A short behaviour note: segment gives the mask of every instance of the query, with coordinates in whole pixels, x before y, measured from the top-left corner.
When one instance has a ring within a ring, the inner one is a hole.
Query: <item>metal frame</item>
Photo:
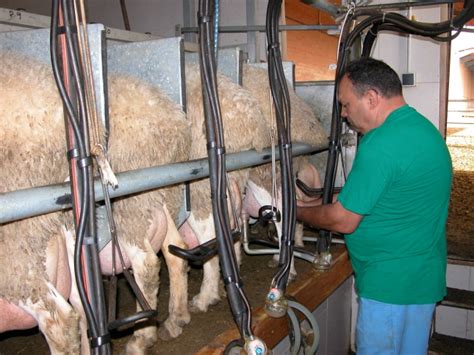
[[[357,6],[358,9],[403,9],[411,7],[425,6],[429,6],[445,4],[451,4],[455,2],[454,0],[419,0],[417,1],[411,1],[391,3],[379,4],[371,5]]]
[[[58,184],[31,188],[0,194],[0,223],[6,223],[21,219],[71,208],[70,183]],[[145,191],[183,182],[208,177],[209,171],[207,158],[197,160],[159,166],[124,172],[117,174],[119,186],[116,190],[108,189],[112,198]],[[271,149],[266,149],[259,153],[254,150],[228,154],[226,161],[227,170],[231,171],[271,162]],[[292,152],[294,156],[319,152],[327,149],[327,145],[313,147],[306,144],[294,143]],[[98,181],[94,183],[96,201],[103,200],[102,184]],[[277,150],[276,155],[278,160],[279,155]]]
[[[49,28],[51,19],[49,16],[42,15],[16,10],[4,8],[0,8],[0,30],[16,31],[21,30]],[[119,42],[134,42],[158,39],[162,37],[146,33],[133,32],[109,27],[102,25],[104,28],[106,39]]]
[[[334,25],[280,25],[279,27],[280,31],[299,31],[316,30],[321,31],[338,30],[340,26]],[[256,32],[265,32],[265,25],[242,25],[240,26],[219,26],[219,33],[233,33]],[[181,33],[198,33],[198,27],[181,27]]]

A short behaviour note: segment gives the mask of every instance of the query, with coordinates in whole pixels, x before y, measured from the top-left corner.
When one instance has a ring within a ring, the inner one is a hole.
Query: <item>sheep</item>
[[[266,128],[262,113],[255,99],[245,90],[218,72],[218,86],[224,132],[224,140],[227,154],[252,149],[259,151],[270,145],[270,136]],[[209,178],[190,183],[191,199],[191,214],[187,221],[180,230],[190,248],[214,238],[215,234],[210,199],[210,191]],[[192,143],[190,155],[191,160],[207,157],[204,114],[203,109],[201,84],[199,68],[195,65],[186,65],[187,116],[192,125]],[[209,306],[220,301],[219,284],[220,275],[217,255],[203,265],[204,273],[203,280],[199,294],[193,297],[191,304],[191,311],[207,311]],[[229,185],[235,206],[229,206],[230,218],[233,222],[233,210],[240,216],[241,194],[247,181],[250,169],[243,169],[229,173]],[[236,243],[235,251],[238,260],[240,260],[240,243]]]
[[[15,329],[27,329],[37,324],[44,335],[52,353],[80,353],[82,337],[82,353],[88,353],[86,325],[73,274],[71,278],[74,241],[71,213],[57,212],[0,225],[0,262],[2,271],[0,278],[0,332]],[[2,128],[0,132],[0,193],[35,186],[63,182],[68,171],[65,155],[65,137],[63,111],[50,68],[34,60],[11,53],[1,53],[0,58],[0,108],[2,112]],[[159,332],[176,338],[190,319],[187,304],[187,262],[167,252],[169,244],[185,247],[174,222],[181,204],[181,187],[172,186],[116,199],[114,209],[120,245],[150,306],[156,308],[159,277],[159,260],[155,252],[162,250],[170,271],[170,289],[169,317]],[[131,78],[117,77],[109,79],[110,117],[110,136],[109,155],[115,172],[188,160],[190,126],[180,108],[159,91]],[[137,329],[125,348],[128,353],[141,353],[157,340],[156,324],[150,321],[145,328]],[[108,244],[100,253],[102,271],[107,274],[111,272],[111,250]]]
[[[316,146],[327,143],[327,135],[309,105],[296,95],[289,85],[289,91],[291,107],[291,134],[292,142],[304,143]],[[259,206],[271,204],[271,191],[272,184],[271,171],[269,165],[265,165],[251,169],[246,190],[246,198],[243,203],[245,211],[251,216],[256,218]],[[267,70],[248,64],[243,64],[243,87],[248,90],[258,102],[263,114],[268,130],[272,128],[272,120],[271,97]],[[293,171],[303,182],[312,187],[321,187],[320,177],[316,168],[310,164],[307,156],[293,157]],[[295,234],[295,245],[303,247],[303,224],[297,222]],[[301,190],[296,189],[297,198],[303,200],[308,199]],[[278,193],[275,197],[278,209],[281,209],[281,197]],[[290,281],[297,276],[293,266],[290,272]],[[281,236],[281,222],[276,222],[277,234]],[[277,174],[276,186],[280,186],[279,174]],[[276,258],[269,265],[277,266]],[[273,124],[276,128],[276,123]]]

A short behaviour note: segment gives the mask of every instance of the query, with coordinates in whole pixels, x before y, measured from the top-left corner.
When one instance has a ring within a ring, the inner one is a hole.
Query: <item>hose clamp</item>
[[[73,148],[68,151],[67,152],[67,159],[70,160],[74,159],[78,157],[79,157],[79,152],[77,148]]]
[[[211,17],[208,15],[200,15],[198,21],[199,25],[211,22]]]
[[[84,168],[92,165],[92,158],[89,156],[78,160],[77,163],[77,164],[80,168]]]
[[[268,51],[275,50],[279,49],[280,46],[278,42],[274,42],[276,43],[270,43],[268,46]]]
[[[97,348],[106,344],[109,344],[111,340],[111,336],[110,333],[107,333],[100,336],[93,338],[89,338],[91,348]]]
[[[207,146],[207,150],[211,150],[216,149],[217,145],[215,141],[211,141],[209,142],[208,142],[206,146]]]
[[[236,281],[232,276],[228,276],[223,278],[223,281],[225,285],[226,286],[230,284],[235,284],[238,288],[242,288],[243,287],[243,283],[241,279],[240,279]]]

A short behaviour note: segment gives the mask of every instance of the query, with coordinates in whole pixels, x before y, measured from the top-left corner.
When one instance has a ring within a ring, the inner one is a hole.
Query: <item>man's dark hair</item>
[[[359,97],[365,94],[370,89],[374,90],[384,97],[389,98],[396,96],[402,95],[402,86],[398,75],[390,66],[383,62],[369,57],[364,57],[349,63],[343,74],[347,75],[353,86],[356,93]]]

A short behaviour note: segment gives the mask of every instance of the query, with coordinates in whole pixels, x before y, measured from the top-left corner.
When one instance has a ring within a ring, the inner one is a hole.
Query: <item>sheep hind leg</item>
[[[143,295],[151,308],[156,310],[157,304],[157,298],[159,282],[159,278],[160,262],[158,257],[155,253],[148,239],[144,239],[144,250],[135,245],[131,246],[124,243],[122,246],[123,250],[131,261],[131,264],[135,280]],[[157,342],[157,331],[155,318],[136,322],[134,333],[127,343],[124,352],[127,354],[146,354],[146,349],[151,347]],[[137,301],[137,311],[143,310]]]
[[[88,336],[87,332],[88,326],[83,306],[80,298],[75,275],[74,268],[74,260],[75,238],[73,234],[69,229],[63,228],[63,233],[65,240],[67,249],[68,263],[71,276],[71,289],[69,299],[69,301],[74,309],[79,315],[80,332],[81,342],[81,355],[90,355],[90,348]]]
[[[45,337],[52,354],[79,354],[81,347],[79,320],[79,316],[71,306],[48,281],[47,285],[49,292],[45,297],[41,297],[37,302],[33,303],[30,299],[25,302],[20,304],[20,307],[27,312],[37,320],[39,328]]]
[[[199,294],[194,296],[191,302],[191,310],[194,312],[207,312],[209,306],[216,304],[220,301],[220,294],[219,289],[220,273],[219,260],[217,255],[206,261],[203,267],[203,278]]]
[[[188,292],[187,261],[170,253],[168,249],[169,245],[175,245],[185,250],[186,246],[177,228],[165,205],[164,208],[167,220],[167,234],[163,244],[162,250],[167,266],[169,274],[170,284],[169,313],[168,317],[158,331],[159,337],[164,340],[175,338],[182,333],[182,327],[190,322],[190,317],[187,300]]]

